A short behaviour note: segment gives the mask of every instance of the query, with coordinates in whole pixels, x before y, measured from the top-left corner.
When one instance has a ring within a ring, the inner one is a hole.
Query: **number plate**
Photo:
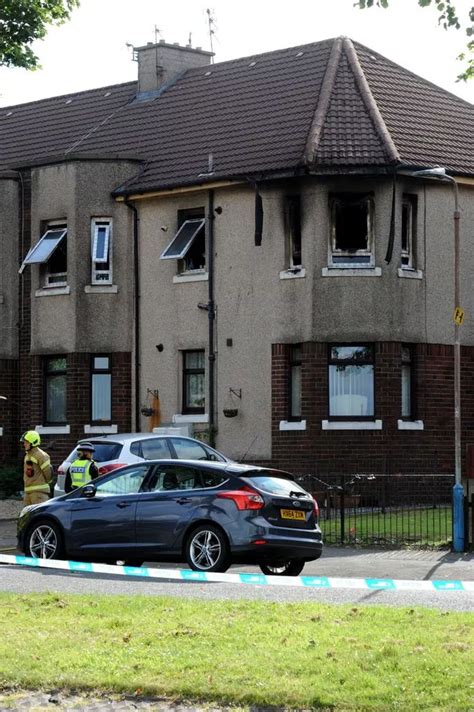
[[[280,512],[281,518],[302,521],[306,521],[306,517],[304,511],[288,509],[281,509]]]

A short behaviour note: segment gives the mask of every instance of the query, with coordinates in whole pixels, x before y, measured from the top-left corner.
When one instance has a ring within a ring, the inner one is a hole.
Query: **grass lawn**
[[[21,595],[4,593],[0,595],[0,686],[3,690],[48,688],[166,696],[171,698],[248,706],[274,706],[280,708],[342,710],[445,710],[450,712],[474,709],[474,615],[417,608],[334,606],[309,603],[229,602],[170,598],[41,594]]]
[[[379,543],[396,544],[404,543],[408,545],[431,546],[447,546],[452,539],[452,514],[451,507],[440,507],[435,509],[431,508],[418,508],[389,511],[385,513],[357,511],[345,512],[345,543],[369,544],[374,541]],[[336,516],[331,519],[321,519],[320,523],[326,543],[340,543],[341,527],[338,511]]]

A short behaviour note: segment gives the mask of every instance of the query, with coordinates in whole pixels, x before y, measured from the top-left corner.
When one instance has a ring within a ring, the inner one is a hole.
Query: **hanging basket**
[[[154,411],[151,407],[142,407],[140,411],[142,415],[146,417],[150,417],[153,415]]]
[[[232,418],[237,416],[238,414],[238,409],[236,408],[224,408],[223,411],[224,416],[228,418]]]

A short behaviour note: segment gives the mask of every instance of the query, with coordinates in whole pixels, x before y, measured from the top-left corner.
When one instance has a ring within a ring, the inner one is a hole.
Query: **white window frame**
[[[67,249],[67,232],[68,234],[67,224],[63,221],[52,221],[47,223],[47,229],[43,236],[52,231],[64,228],[64,233],[53,252],[45,263],[45,281],[44,286],[49,288],[62,287],[67,286],[67,272],[56,273],[52,273],[49,266],[52,255],[59,246],[62,241],[66,239],[66,251]],[[66,263],[67,261],[67,251],[66,253]]]
[[[403,211],[408,209],[408,214],[406,222],[407,228],[407,233],[406,237],[407,241],[407,245],[406,249],[403,249],[403,234],[401,234],[401,268],[408,270],[415,270],[415,250],[416,228],[417,200],[417,196],[412,194],[403,194],[402,201],[402,211],[401,230],[403,230]]]
[[[96,217],[91,220],[91,285],[111,285],[113,281],[112,256],[113,250],[113,236],[112,219],[107,217]],[[99,229],[106,227],[106,237],[105,254],[104,258],[96,259]],[[108,269],[102,269],[101,266],[108,263]]]
[[[328,264],[331,268],[354,269],[362,269],[373,268],[375,263],[374,246],[375,242],[374,237],[374,214],[375,212],[373,196],[365,193],[361,194],[355,192],[331,193],[329,204],[329,230],[330,231]],[[351,200],[358,201],[365,201],[367,205],[367,246],[365,249],[349,250],[344,250],[337,248],[336,241],[336,212],[337,204],[346,201],[351,202]]]

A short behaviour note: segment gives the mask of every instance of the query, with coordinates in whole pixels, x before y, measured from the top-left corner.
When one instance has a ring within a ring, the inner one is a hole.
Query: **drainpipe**
[[[140,290],[139,267],[139,253],[138,246],[139,220],[137,208],[131,203],[125,200],[125,204],[133,213],[133,278],[134,300],[134,364],[135,398],[135,407],[134,424],[136,432],[140,432],[140,329]]]
[[[214,191],[210,189],[208,200],[208,310],[208,343],[209,377],[209,438],[211,446],[215,446],[215,432],[216,428],[215,417],[215,362],[214,325],[216,317],[216,308],[214,300],[214,222],[215,218],[214,209]]]

